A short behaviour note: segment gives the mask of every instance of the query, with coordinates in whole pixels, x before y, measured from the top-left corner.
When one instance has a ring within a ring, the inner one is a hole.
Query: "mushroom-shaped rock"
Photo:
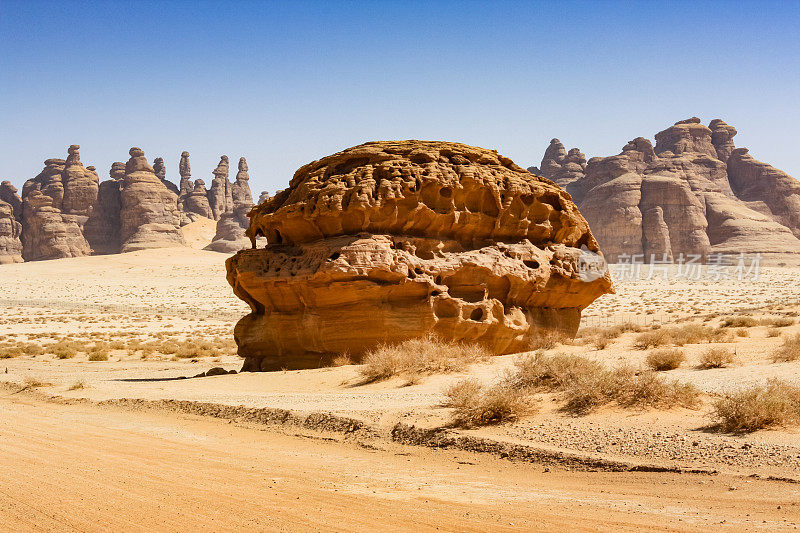
[[[248,237],[267,236],[267,247],[240,251],[226,262],[228,279],[236,295],[249,304],[252,311],[234,328],[240,356],[245,357],[245,370],[316,367],[337,353],[346,351],[355,357],[383,342],[396,342],[433,333],[446,340],[479,342],[497,355],[526,349],[533,334],[555,330],[574,335],[579,323],[581,311],[599,296],[612,290],[610,278],[593,235],[569,195],[549,180],[532,175],[495,151],[447,142],[411,141],[369,142],[311,163],[297,170],[287,189],[251,210]]]

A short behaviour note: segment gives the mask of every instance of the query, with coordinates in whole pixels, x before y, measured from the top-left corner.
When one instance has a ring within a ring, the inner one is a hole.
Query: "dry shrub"
[[[634,346],[640,349],[654,348],[669,344],[673,341],[666,327],[641,333],[635,339]]]
[[[85,389],[87,386],[85,381],[83,380],[78,380],[71,385],[68,390],[72,391],[75,390]]]
[[[560,344],[564,344],[569,341],[568,337],[557,331],[550,330],[542,332],[538,332],[530,337],[529,346],[530,350],[548,350],[554,348]]]
[[[767,332],[766,336],[769,338],[781,337],[782,333],[780,329],[776,327],[772,327],[767,330]]]
[[[449,373],[463,370],[470,364],[487,359],[489,353],[482,347],[475,344],[445,342],[432,335],[408,340],[396,345],[384,344],[368,352],[363,359],[363,365],[360,371],[366,382],[380,381],[395,376],[403,376],[407,379],[424,374]]]
[[[776,353],[774,357],[774,362],[788,362],[800,359],[800,333],[785,338],[783,344]]]
[[[738,328],[735,332],[737,337],[749,337],[750,333],[748,329],[742,328]]]
[[[769,326],[778,328],[791,326],[795,323],[795,319],[788,317],[765,317],[759,320],[759,325]]]
[[[721,329],[716,329],[698,324],[692,323],[670,329],[669,332],[675,345],[681,346],[688,344],[695,344],[703,342],[728,342],[731,338],[730,333]]]
[[[753,327],[758,325],[760,323],[754,317],[746,315],[740,315],[736,316],[725,317],[722,321],[721,327],[731,327],[736,328],[745,327]]]
[[[78,352],[83,350],[84,348],[82,344],[76,341],[67,339],[62,339],[53,344],[47,346],[47,352],[53,354],[59,359],[66,359],[74,357]]]
[[[464,379],[448,387],[444,392],[447,399],[443,405],[453,408],[453,425],[460,427],[471,427],[502,423],[515,420],[521,417],[535,412],[535,404],[531,396],[520,390],[510,387],[503,383],[487,386],[483,386],[475,379]]]
[[[646,362],[651,369],[658,371],[666,371],[676,369],[686,360],[683,350],[677,349],[664,348],[652,351],[647,357]]]
[[[50,385],[50,383],[45,382],[41,381],[33,377],[29,376],[24,379],[24,384],[26,388],[36,388]]]
[[[562,354],[548,355],[538,353],[515,361],[515,369],[506,374],[504,383],[507,387],[519,390],[561,392],[566,400],[564,410],[574,414],[584,414],[603,405],[616,401],[622,407],[642,407],[669,408],[677,406],[696,407],[700,393],[693,386],[665,380],[653,372],[637,372],[629,368],[608,369],[601,364],[579,356]]]
[[[735,432],[750,432],[760,429],[777,426],[783,426],[800,423],[800,388],[785,383],[779,380],[773,379],[762,385],[754,386],[748,389],[726,394],[714,402],[714,415],[720,428],[724,431]]]
[[[728,349],[721,347],[712,347],[705,350],[701,356],[699,367],[703,369],[721,368],[732,365],[735,359],[734,354]]]
[[[339,367],[343,366],[352,365],[353,362],[349,354],[347,352],[339,354],[333,358],[331,364],[335,367]]]
[[[683,346],[687,344],[695,344],[703,342],[728,342],[731,338],[730,333],[722,328],[715,329],[701,324],[690,323],[682,325],[665,328],[661,328],[639,334],[635,342],[635,347],[642,349],[655,348],[661,346],[672,344],[679,346]]]
[[[642,327],[630,322],[626,322],[607,328],[586,328],[580,332],[580,336],[590,342],[599,350],[603,350],[622,334],[629,332],[638,332],[642,331]]]

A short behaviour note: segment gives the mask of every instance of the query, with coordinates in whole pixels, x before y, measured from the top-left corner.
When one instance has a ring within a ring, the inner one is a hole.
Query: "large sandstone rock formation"
[[[153,160],[153,168],[156,175],[168,189],[177,195],[181,194],[180,193],[180,189],[175,184],[170,181],[166,179],[166,167],[163,158],[158,157]]]
[[[567,169],[567,154],[555,139],[548,148],[540,170],[544,176],[557,180],[571,195],[590,224],[599,243],[609,261],[628,260],[636,254],[645,261],[678,260],[693,255],[756,253],[769,254],[800,253],[800,183],[784,173],[750,157],[745,149],[736,149],[733,140],[737,130],[717,118],[706,128],[696,116],[679,122],[657,134],[655,147],[646,139],[639,137],[629,142],[618,156],[590,158],[580,177],[577,162]]]
[[[587,166],[585,155],[577,148],[571,148],[568,153],[559,139],[553,138],[546,150],[542,160],[540,168],[535,167],[531,167],[527,170],[535,174],[547,177],[555,182],[561,187],[569,191],[571,184],[585,175],[586,164]]]
[[[121,227],[122,191],[125,174],[125,163],[119,162],[113,162],[109,172],[111,179],[100,183],[97,202],[92,215],[87,222],[84,228],[84,234],[91,247],[94,254],[102,255],[119,253],[121,246]]]
[[[229,161],[227,155],[222,155],[219,164],[213,172],[214,176],[208,195],[209,202],[213,215],[214,220],[219,220],[222,214],[228,212],[232,211],[233,207],[231,185],[228,179],[229,173]]]
[[[218,220],[215,237],[206,249],[220,252],[231,253],[247,248],[250,242],[245,233],[249,225],[248,213],[253,207],[252,195],[249,185],[249,175],[246,161],[243,156],[239,162],[236,180],[230,187],[233,206],[232,210],[223,213]]]
[[[122,252],[134,251],[143,249],[176,246],[185,244],[180,228],[180,213],[177,206],[177,195],[168,189],[156,175],[146,159],[143,151],[135,146],[128,151],[131,157],[126,164],[121,195],[121,220],[120,239]]]
[[[347,352],[356,357],[382,342],[395,342],[432,333],[449,340],[479,342],[498,355],[526,349],[531,335],[552,329],[574,334],[583,308],[612,287],[605,265],[593,270],[584,268],[600,258],[598,245],[570,197],[547,179],[535,177],[497,152],[455,143],[418,141],[369,142],[308,164],[297,171],[287,188],[251,211],[248,232],[253,248],[239,252],[227,261],[228,280],[236,294],[250,305],[252,312],[237,323],[234,334],[247,371],[318,366],[335,353]],[[267,236],[267,248],[254,248],[257,236]]]
[[[26,182],[23,187],[22,233],[23,253],[24,260],[38,260],[85,256],[91,254],[91,248],[83,234],[83,227],[92,214],[97,198],[99,186],[99,179],[93,167],[84,167],[80,160],[78,144],[69,147],[67,160],[49,159],[45,161],[45,168],[40,174]]]
[[[22,244],[20,239],[21,235],[22,227],[21,223],[15,218],[15,212],[12,205],[0,199],[0,265],[12,263],[22,262]]]
[[[20,197],[17,193],[17,189],[7,180],[0,182],[0,200],[10,205],[13,211],[13,215],[16,220],[21,222],[22,218],[22,201]]]

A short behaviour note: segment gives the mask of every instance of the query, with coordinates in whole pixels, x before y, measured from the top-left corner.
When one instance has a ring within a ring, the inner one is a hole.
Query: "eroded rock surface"
[[[84,167],[80,160],[79,145],[69,146],[67,159],[49,159],[45,161],[45,167],[40,174],[26,182],[23,187],[22,232],[23,256],[25,260],[40,260],[84,256],[91,254],[91,248],[83,233],[84,226],[92,214],[96,203],[99,186],[98,176],[93,167]]]
[[[547,179],[535,177],[495,151],[447,142],[391,141],[366,143],[300,167],[287,188],[252,210],[247,234],[254,247],[256,236],[267,236],[267,247],[240,251],[227,261],[228,279],[235,293],[250,305],[252,312],[236,324],[235,337],[247,371],[319,366],[336,353],[346,352],[355,357],[383,342],[395,342],[432,333],[451,341],[475,341],[497,354],[525,350],[532,334],[555,330],[574,335],[583,308],[612,288],[605,264],[595,269],[585,267],[602,256],[587,224],[568,195]]]
[[[233,207],[231,185],[228,179],[229,173],[229,161],[227,155],[222,155],[219,164],[213,172],[214,176],[208,195],[209,202],[213,215],[214,220],[218,220],[223,213],[232,211]]]
[[[800,253],[800,184],[790,176],[749,156],[746,149],[736,149],[733,140],[737,130],[719,119],[713,120],[707,128],[695,116],[657,133],[655,148],[647,139],[639,137],[627,143],[619,155],[591,158],[586,165],[583,177],[562,181],[590,224],[608,260],[614,262],[639,255],[639,260],[677,260],[682,255],[707,257],[712,253],[735,254],[769,254]],[[553,141],[547,149],[542,165],[543,174],[563,172],[563,162],[567,156]]]
[[[180,213],[177,206],[177,195],[168,189],[156,175],[147,160],[143,151],[135,146],[128,151],[131,157],[126,164],[121,195],[121,220],[120,239],[122,252],[134,251],[144,249],[184,245],[185,241],[180,230]]]
[[[22,225],[15,217],[12,205],[0,199],[0,264],[5,264],[22,262],[22,246],[21,239]]]
[[[218,221],[215,236],[207,249],[220,252],[231,253],[247,248],[250,244],[250,239],[245,235],[249,224],[248,212],[253,208],[252,194],[249,185],[249,175],[246,160],[243,156],[239,162],[236,180],[230,187],[233,205],[232,209],[222,214]]]

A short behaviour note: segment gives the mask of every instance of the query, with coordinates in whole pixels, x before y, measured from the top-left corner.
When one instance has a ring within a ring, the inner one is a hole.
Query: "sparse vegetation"
[[[759,320],[760,325],[776,327],[778,328],[787,327],[793,325],[795,322],[794,318],[786,317],[766,317]]]
[[[800,359],[800,333],[785,338],[783,344],[776,353],[774,357],[774,362],[788,362]]]
[[[575,414],[583,414],[603,405],[616,401],[621,407],[642,407],[669,408],[678,406],[695,407],[698,402],[700,393],[694,387],[673,381],[667,381],[651,371],[638,371],[628,368],[609,369],[597,362],[579,356],[562,354],[547,355],[540,352],[533,355],[518,359],[515,363],[515,369],[507,374],[504,381],[507,387],[517,390],[561,392],[566,400],[565,411]]]
[[[447,399],[444,405],[453,408],[453,425],[460,427],[471,427],[502,423],[515,420],[520,417],[531,414],[536,410],[533,398],[525,392],[502,383],[489,386],[483,386],[475,379],[464,379],[447,388],[444,393]]]
[[[84,380],[78,380],[71,385],[68,390],[71,391],[84,389],[88,386]]]
[[[548,350],[553,349],[560,344],[565,344],[569,339],[562,333],[555,331],[546,331],[544,332],[540,332],[531,336],[529,344],[529,348],[532,350]]]
[[[721,347],[712,347],[705,350],[702,354],[700,359],[699,368],[704,369],[721,368],[729,366],[733,364],[735,360],[734,354],[728,349]]]
[[[641,333],[637,336],[634,346],[640,349],[656,348],[662,346],[673,344],[677,346],[683,346],[687,344],[695,344],[705,342],[726,342],[731,340],[731,336],[729,332],[721,328],[715,329],[701,324],[691,323],[678,326],[666,327]]]
[[[683,350],[678,349],[662,348],[664,349],[657,349],[648,354],[646,361],[649,367],[656,371],[666,371],[678,368],[686,359],[686,357]]]
[[[349,354],[346,351],[345,353],[339,354],[333,358],[331,364],[335,367],[345,366],[353,364],[353,362]]]
[[[382,345],[368,352],[363,359],[363,365],[360,371],[366,382],[380,381],[395,376],[402,376],[407,379],[424,374],[449,373],[465,369],[469,364],[485,360],[489,354],[485,349],[475,344],[460,343],[456,344],[443,341],[432,336],[407,340],[397,345]]]
[[[719,426],[723,431],[734,432],[750,432],[761,429],[777,426],[783,426],[800,423],[800,388],[790,385],[778,380],[771,380],[764,385],[754,386],[748,389],[727,394],[713,402],[714,414]]]
[[[769,338],[781,337],[782,333],[780,329],[776,327],[772,327],[767,330],[767,332],[766,336]]]
[[[722,320],[721,327],[741,328],[754,327],[760,323],[753,317],[748,315],[739,315],[737,316],[732,316],[726,317]]]

